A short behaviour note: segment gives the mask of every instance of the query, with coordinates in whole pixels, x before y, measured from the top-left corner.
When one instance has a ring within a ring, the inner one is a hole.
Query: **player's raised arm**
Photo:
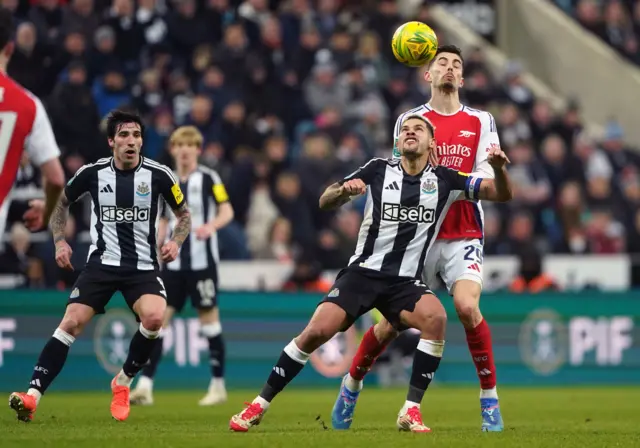
[[[319,207],[323,210],[331,210],[339,207],[350,201],[352,197],[365,194],[367,190],[367,186],[371,181],[377,169],[380,159],[372,159],[366,164],[342,180],[331,185],[324,191],[319,200]]]
[[[494,172],[494,179],[480,177],[475,174],[470,174],[464,173],[447,168],[437,167],[439,175],[447,181],[451,189],[464,192],[465,198],[471,200],[485,200],[495,202],[507,202],[512,199],[512,190],[510,181],[505,166],[509,161],[505,153],[498,148],[495,148],[490,151],[488,161]]]
[[[494,179],[483,178],[479,186],[478,199],[499,202],[505,202],[509,201],[513,198],[513,194],[510,180],[506,168],[506,164],[510,162],[507,156],[499,147],[494,147],[489,150],[488,159],[488,163],[493,169],[494,175]]]

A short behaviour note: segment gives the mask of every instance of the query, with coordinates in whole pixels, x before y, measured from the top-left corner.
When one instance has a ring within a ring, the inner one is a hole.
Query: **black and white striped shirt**
[[[184,182],[180,178],[180,186],[189,205],[192,225],[190,234],[184,242],[178,258],[165,266],[170,271],[196,271],[212,269],[216,269],[219,261],[219,255],[217,234],[213,232],[207,240],[199,240],[196,235],[195,230],[214,219],[217,214],[219,205],[229,200],[226,190],[217,172],[206,167],[199,165],[196,170],[192,172]],[[176,223],[176,217],[169,212],[169,226],[172,230]]]
[[[157,236],[157,226],[160,215],[160,195],[174,210],[182,205],[185,199],[176,177],[168,167],[146,158],[142,157],[139,166],[130,170],[120,170],[116,168],[112,156],[81,167],[65,187],[65,195],[71,203],[88,193],[91,197],[91,227],[90,231],[92,243],[89,252],[87,264],[103,265],[136,270],[152,270],[158,268],[156,240]]]
[[[377,271],[384,275],[415,278],[420,279],[427,253],[433,242],[451,204],[460,198],[477,199],[482,179],[440,166],[434,168],[429,164],[420,175],[412,176],[405,173],[399,160],[377,158],[370,161],[365,165],[341,181],[341,184],[352,179],[360,179],[368,186],[366,207],[355,252],[348,266],[357,266]]]

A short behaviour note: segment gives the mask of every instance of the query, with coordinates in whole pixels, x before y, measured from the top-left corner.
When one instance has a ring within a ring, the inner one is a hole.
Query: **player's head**
[[[436,142],[434,137],[435,129],[431,122],[427,118],[416,114],[407,116],[402,122],[398,142],[398,147],[402,157],[414,159],[426,156],[435,148]]]
[[[111,111],[107,118],[107,133],[109,145],[113,151],[114,160],[121,162],[125,166],[138,165],[143,140],[144,126],[141,119],[137,114],[118,110]]]
[[[440,90],[446,93],[451,93],[456,91],[464,85],[463,72],[464,60],[463,60],[460,48],[454,45],[445,45],[439,47],[425,74],[425,80],[431,84],[432,90]]]
[[[14,21],[12,12],[6,8],[0,7],[0,56],[6,64],[13,53],[14,45],[12,38],[14,30]]]
[[[182,126],[175,130],[170,137],[170,152],[177,165],[184,166],[191,166],[197,163],[198,157],[200,156],[203,143],[203,136],[199,130],[193,126]]]

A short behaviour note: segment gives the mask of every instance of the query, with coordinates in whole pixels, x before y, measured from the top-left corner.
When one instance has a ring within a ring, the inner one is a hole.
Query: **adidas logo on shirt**
[[[110,185],[108,184],[99,191],[102,193],[113,193],[114,191]]]
[[[400,189],[396,181],[393,181],[393,182],[386,186],[385,189],[386,190],[400,190]]]

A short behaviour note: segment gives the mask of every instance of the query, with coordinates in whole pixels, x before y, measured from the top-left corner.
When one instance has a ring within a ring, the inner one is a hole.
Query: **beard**
[[[453,82],[449,81],[443,81],[438,88],[443,92],[449,94],[450,94],[456,91],[456,88]]]
[[[422,157],[427,147],[426,145],[419,144],[415,146],[410,148],[402,148],[401,153],[402,156],[409,160],[416,160]]]

